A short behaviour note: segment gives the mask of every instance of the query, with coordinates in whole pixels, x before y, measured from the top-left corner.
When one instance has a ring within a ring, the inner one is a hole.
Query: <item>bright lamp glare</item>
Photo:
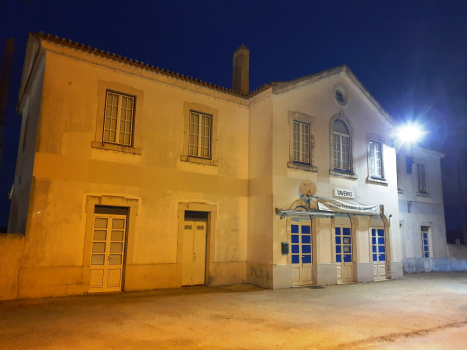
[[[406,125],[408,126],[400,127],[398,131],[398,138],[405,142],[415,142],[421,139],[421,138],[423,134],[422,130],[416,125]]]

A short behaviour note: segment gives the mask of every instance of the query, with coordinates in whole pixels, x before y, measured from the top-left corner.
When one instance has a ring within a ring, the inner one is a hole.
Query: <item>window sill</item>
[[[287,165],[288,168],[296,169],[313,172],[317,172],[318,170],[318,168],[309,164],[293,162],[288,162]]]
[[[189,156],[183,155],[181,155],[180,158],[181,161],[187,162],[200,164],[212,166],[218,166],[218,161],[213,160]]]
[[[109,150],[126,153],[138,155],[142,155],[142,150],[143,149],[126,146],[101,142],[94,141],[91,143],[91,147],[94,148]]]
[[[432,196],[428,193],[424,192],[418,192],[417,191],[416,196],[423,197],[428,197],[428,198]]]
[[[377,178],[369,176],[368,176],[366,180],[367,183],[377,184],[381,185],[388,186],[388,181],[386,179],[382,178]]]
[[[357,174],[356,174],[349,172],[341,171],[337,171],[334,169],[330,169],[329,172],[330,175],[347,178],[352,179],[356,179],[358,178]]]

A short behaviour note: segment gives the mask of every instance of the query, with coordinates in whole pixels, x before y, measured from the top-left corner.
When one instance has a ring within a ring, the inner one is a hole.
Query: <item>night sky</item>
[[[465,194],[467,186],[466,146],[467,116],[467,1],[202,1],[111,1],[0,1],[0,52],[2,59],[7,36],[15,39],[15,51],[7,114],[7,123],[4,128],[5,146],[0,167],[0,226],[7,226],[10,203],[7,195],[13,181],[18,145],[21,118],[15,111],[25,53],[28,32],[45,32],[199,79],[230,88],[232,76],[232,54],[242,42],[250,49],[250,90],[269,82],[290,80],[346,63],[367,89],[397,121],[418,120],[427,132],[423,145],[447,153],[443,166],[446,220],[448,230],[457,228],[461,220],[457,159],[463,157],[461,175]]]

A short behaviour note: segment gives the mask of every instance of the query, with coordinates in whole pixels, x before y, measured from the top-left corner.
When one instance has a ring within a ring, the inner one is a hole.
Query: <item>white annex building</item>
[[[8,233],[0,236],[0,299],[9,299],[170,288],[193,285],[220,285],[246,283],[272,289],[402,278],[405,272],[446,269],[449,264],[445,233],[440,164],[443,154],[418,147],[400,147],[390,136],[395,123],[346,65],[289,81],[268,84],[249,92],[249,50],[242,44],[233,56],[233,89],[228,89],[40,32],[29,37],[17,110],[23,117]]]

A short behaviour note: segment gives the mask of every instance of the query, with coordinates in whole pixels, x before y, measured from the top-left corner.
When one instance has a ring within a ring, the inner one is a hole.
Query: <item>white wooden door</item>
[[[372,257],[374,268],[374,276],[375,280],[382,279],[386,279],[387,277],[386,246],[386,240],[385,233],[384,229],[376,228],[371,228],[372,236]]]
[[[293,278],[293,285],[305,285],[312,284],[312,261],[311,238],[311,224],[292,224],[291,227],[291,252],[290,250]]]
[[[352,246],[351,227],[337,226],[335,228],[335,259],[337,266],[337,280],[342,283],[349,282],[353,282],[353,274],[352,251]]]
[[[94,220],[93,235],[91,253],[90,286],[89,292],[110,292],[122,290],[122,277],[124,256],[126,227],[126,216],[118,215],[112,215],[96,214]]]
[[[206,222],[198,221],[184,221],[183,241],[182,264],[182,285],[204,285],[205,283],[206,249]]]
[[[429,241],[429,237],[428,233],[429,227],[427,226],[422,226],[421,229],[422,250],[422,255],[424,259],[425,271],[426,272],[432,271],[431,270],[431,263],[430,254]]]

